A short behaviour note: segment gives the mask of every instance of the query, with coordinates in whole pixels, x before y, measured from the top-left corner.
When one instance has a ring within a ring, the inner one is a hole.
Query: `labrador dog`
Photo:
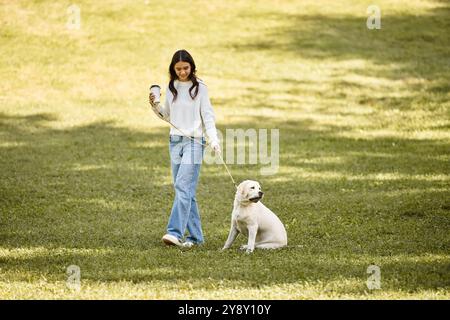
[[[287,234],[284,225],[277,216],[260,201],[264,195],[258,182],[250,180],[245,180],[238,186],[234,201],[234,206],[231,221],[231,227],[228,238],[222,250],[229,249],[240,232],[248,238],[248,243],[240,248],[248,253],[252,253],[255,248],[270,249],[274,249],[283,247],[287,245]]]

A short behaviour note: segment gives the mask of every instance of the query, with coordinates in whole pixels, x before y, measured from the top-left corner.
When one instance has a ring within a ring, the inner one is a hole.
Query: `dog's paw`
[[[246,248],[246,254],[250,254],[253,253],[253,249],[248,248],[247,250]]]
[[[245,250],[249,249],[248,248],[248,245],[241,245],[239,249],[244,251]]]

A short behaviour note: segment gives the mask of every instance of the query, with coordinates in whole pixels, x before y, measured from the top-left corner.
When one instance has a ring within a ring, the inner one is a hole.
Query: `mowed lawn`
[[[368,30],[366,25],[368,1],[243,1],[233,1],[233,5],[218,1],[74,1],[81,11],[81,30],[67,30],[69,1],[0,1],[0,299],[342,299],[450,299],[450,36],[450,7],[447,1],[375,1],[381,10],[381,30]],[[168,148],[168,125],[160,120],[148,109],[148,86],[154,82],[166,87],[171,54],[182,47],[192,53],[198,66],[198,75],[207,83],[221,133],[228,129],[280,129],[279,170],[275,175],[261,175],[262,164],[228,165],[236,181],[259,180],[265,193],[264,204],[273,210],[287,226],[289,247],[276,251],[256,251],[250,256],[237,249],[246,239],[238,238],[231,251],[220,251],[227,237],[235,190],[222,165],[204,164],[197,193],[206,241],[205,245],[186,251],[162,246],[162,240],[173,199]],[[81,290],[67,288],[67,269],[71,265],[80,266]],[[367,288],[370,265],[379,266],[381,274],[380,289]]]

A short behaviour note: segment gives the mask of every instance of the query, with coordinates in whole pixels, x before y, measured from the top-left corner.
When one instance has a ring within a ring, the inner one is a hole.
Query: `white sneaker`
[[[181,246],[185,248],[190,248],[195,245],[194,244],[194,243],[190,241],[186,241],[184,242],[183,242]]]
[[[169,234],[165,234],[162,238],[162,241],[167,245],[171,245],[182,246],[182,243],[174,236]]]

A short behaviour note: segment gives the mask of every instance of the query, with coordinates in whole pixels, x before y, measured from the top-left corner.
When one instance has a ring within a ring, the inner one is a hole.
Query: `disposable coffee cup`
[[[160,102],[160,93],[161,89],[159,85],[152,85],[150,88],[150,92],[154,94],[154,102],[155,104],[159,104]]]

